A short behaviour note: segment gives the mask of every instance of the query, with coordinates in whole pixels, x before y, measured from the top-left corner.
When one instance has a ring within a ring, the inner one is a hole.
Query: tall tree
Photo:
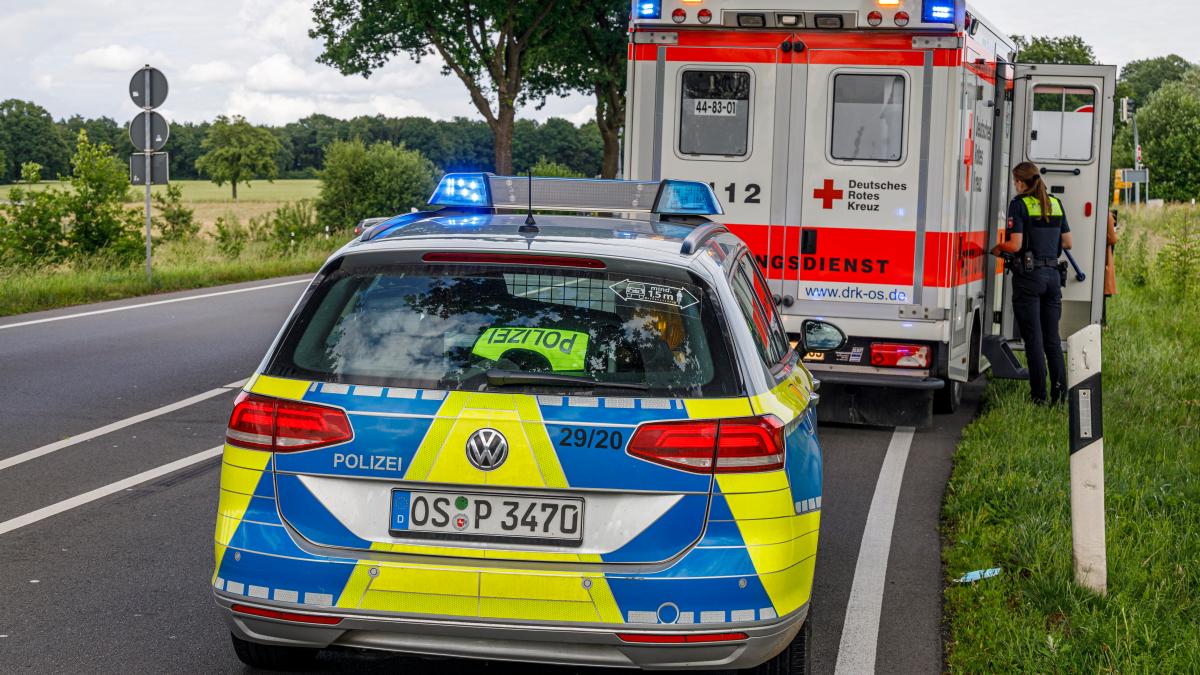
[[[1166,84],[1184,79],[1186,74],[1197,66],[1182,57],[1173,54],[1166,56],[1135,61],[1126,64],[1122,69],[1118,86],[1118,98],[1130,97],[1139,104],[1146,105],[1152,95]]]
[[[595,96],[595,121],[603,143],[602,178],[615,178],[619,167],[621,134],[625,116],[628,37],[631,3],[626,0],[572,0],[567,14],[573,22],[571,29],[558,32],[559,42],[536,52],[539,65],[535,75],[539,89],[562,93],[566,90],[578,91]]]
[[[0,103],[0,150],[4,151],[7,163],[0,175],[0,183],[21,179],[21,165],[30,162],[40,164],[42,179],[58,177],[68,172],[71,153],[69,146],[47,110],[34,103],[17,99],[8,99]]]
[[[1143,148],[1145,165],[1151,169],[1153,197],[1182,202],[1200,197],[1200,134],[1200,70],[1193,70],[1180,80],[1168,83],[1149,97],[1149,101],[1137,112],[1140,137]],[[1124,167],[1132,164],[1132,129],[1127,127],[1118,136],[1114,158]]]
[[[532,64],[531,52],[542,46],[559,42],[558,32],[570,26],[562,9],[569,0],[542,0],[538,2],[511,0],[316,0],[313,9],[316,26],[309,35],[324,41],[324,53],[317,59],[345,73],[368,76],[399,52],[417,61],[434,53],[444,61],[443,72],[455,74],[466,86],[473,104],[485,119],[494,136],[495,171],[503,174],[512,172],[512,140],[517,106],[532,99],[545,98],[545,90],[526,87]]]
[[[1096,63],[1094,51],[1081,37],[1075,36],[1054,37],[1048,36],[1035,36],[1029,37],[1017,35],[1013,39],[1017,47],[1017,63],[1037,63],[1091,65]]]
[[[233,200],[237,200],[237,185],[244,182],[248,187],[250,179],[262,177],[269,181],[277,175],[277,165],[276,160],[282,149],[279,141],[269,129],[253,126],[241,116],[228,117],[223,115],[216,118],[200,146],[206,153],[196,160],[196,168],[220,187],[226,182],[231,183]]]

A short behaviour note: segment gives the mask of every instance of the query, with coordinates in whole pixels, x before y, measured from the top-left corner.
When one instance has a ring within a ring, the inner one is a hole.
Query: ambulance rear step
[[[982,347],[982,355],[990,362],[992,377],[1000,379],[1029,380],[1029,375],[1028,369],[1022,366],[1013,351],[1011,343],[1002,336],[994,335],[984,337]]]

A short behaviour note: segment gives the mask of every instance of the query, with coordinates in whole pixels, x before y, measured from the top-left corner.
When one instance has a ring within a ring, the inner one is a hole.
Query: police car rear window
[[[721,325],[707,292],[691,278],[633,277],[624,274],[558,269],[531,272],[530,268],[424,265],[345,269],[330,274],[312,294],[288,330],[267,371],[270,375],[333,382],[429,389],[542,393],[589,391],[627,396],[718,397],[740,394]],[[552,383],[497,382],[497,373],[565,376]]]

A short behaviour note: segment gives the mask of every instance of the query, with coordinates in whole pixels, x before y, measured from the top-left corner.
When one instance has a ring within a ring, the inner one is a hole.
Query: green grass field
[[[264,242],[250,242],[235,260],[221,255],[213,241],[205,237],[194,240],[161,244],[155,248],[153,285],[147,282],[143,265],[135,264],[125,267],[114,267],[100,263],[90,265],[68,264],[56,269],[18,270],[0,270],[0,316],[24,313],[67,306],[275,277],[315,272],[333,250],[344,243],[344,239],[318,239],[303,243],[297,251],[284,256]]]
[[[1200,343],[1200,298],[1175,296],[1161,287],[1136,288],[1124,279],[1119,295],[1110,303],[1110,327],[1103,332],[1109,596],[1100,599],[1074,586],[1071,548],[1067,410],[1035,408],[1029,404],[1027,383],[996,380],[989,385],[984,413],[964,434],[944,506],[945,564],[950,581],[945,600],[949,629],[948,666],[955,673],[1179,673],[1200,671],[1200,361],[1195,352]],[[951,581],[967,571],[1001,566],[1002,576],[967,586]]]
[[[319,189],[319,181],[315,179],[293,179],[295,180],[253,181],[250,186],[239,185],[239,202],[265,202],[278,203],[317,198]],[[214,203],[233,203],[229,184],[219,187],[212,182],[200,180],[179,180],[172,183],[182,188],[184,200],[193,204]],[[132,203],[136,203],[144,198],[144,188],[131,188]],[[0,201],[6,200],[13,185],[0,185]],[[62,185],[56,181],[44,181],[38,185],[43,188]],[[165,189],[165,186],[156,186],[152,189],[157,192]]]

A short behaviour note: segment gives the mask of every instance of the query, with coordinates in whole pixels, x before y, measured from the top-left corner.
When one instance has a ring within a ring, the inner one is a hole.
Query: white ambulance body
[[[626,176],[635,179],[679,178],[710,182],[725,206],[724,224],[751,245],[772,286],[789,332],[798,333],[804,318],[823,318],[841,327],[852,340],[844,352],[805,359],[825,385],[822,418],[872,424],[929,424],[934,403],[945,412],[956,408],[962,385],[991,364],[996,374],[1018,376],[1006,341],[1016,336],[1002,265],[986,253],[1004,234],[1014,163],[1034,160],[1066,208],[1074,234],[1074,254],[1088,279],[1071,278],[1065,291],[1063,336],[1100,319],[1115,69],[1107,66],[1013,65],[1013,43],[959,0],[640,0],[634,4],[630,46],[625,157]]]

